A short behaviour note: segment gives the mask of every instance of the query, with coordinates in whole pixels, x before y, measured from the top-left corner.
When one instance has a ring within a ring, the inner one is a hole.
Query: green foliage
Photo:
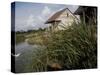
[[[46,40],[46,37],[43,41],[43,45],[44,44],[46,48],[42,53],[44,54],[38,55],[37,55],[36,59],[40,58],[38,59],[43,63],[40,63],[41,67],[39,67],[40,69],[44,67],[45,64],[45,68],[46,68],[48,64],[56,63],[60,64],[61,67],[62,65],[62,69],[79,69],[96,68],[97,66],[97,30],[96,25],[88,25],[80,23],[81,24],[75,24],[75,23],[70,27],[69,28],[69,29],[62,31],[55,32],[51,33],[48,34],[50,35]],[[36,65],[33,66],[35,66],[34,68],[35,70]],[[46,69],[43,71],[47,70],[49,69]],[[41,53],[41,51],[38,52]],[[44,61],[45,59],[45,63]]]

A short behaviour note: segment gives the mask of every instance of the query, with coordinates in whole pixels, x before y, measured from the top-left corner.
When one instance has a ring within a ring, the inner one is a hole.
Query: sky
[[[69,8],[73,13],[78,7],[79,6],[71,5],[57,4],[52,4],[38,3],[23,2],[16,2],[15,5],[15,31],[19,31],[24,30],[22,31],[32,30],[36,30],[40,28],[45,28],[49,26],[47,24],[43,24],[48,20],[48,18],[58,11],[65,8]]]

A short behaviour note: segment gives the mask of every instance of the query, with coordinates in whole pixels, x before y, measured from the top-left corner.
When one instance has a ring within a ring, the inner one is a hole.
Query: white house
[[[75,22],[78,23],[79,21],[79,17],[78,19],[79,15],[75,15],[67,8],[64,9],[57,12],[48,19],[45,23],[45,24],[49,24],[49,26],[51,26],[46,29],[50,31],[53,30],[51,31],[65,30],[66,27],[67,29],[69,25],[70,27],[74,21]]]

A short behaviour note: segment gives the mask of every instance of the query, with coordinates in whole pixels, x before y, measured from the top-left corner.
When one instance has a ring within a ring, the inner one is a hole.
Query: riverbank
[[[34,33],[30,32],[32,33],[27,33],[29,34],[25,33],[16,34],[16,43],[19,43],[25,41],[30,44],[34,44],[33,45],[35,44],[42,45],[47,42],[47,38],[49,41],[49,37],[47,37],[51,35],[50,34],[46,32],[40,32]]]
[[[28,43],[31,44],[41,44],[39,45],[43,44],[43,39],[42,41],[43,36],[38,34],[37,35],[29,37],[26,38]],[[30,33],[30,35],[31,35],[31,34]]]

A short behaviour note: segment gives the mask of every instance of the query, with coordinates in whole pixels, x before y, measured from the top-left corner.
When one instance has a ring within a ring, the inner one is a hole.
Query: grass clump
[[[45,54],[43,53],[42,55],[45,55],[45,58],[41,58],[41,59],[45,59],[45,61],[48,61],[44,63],[50,66],[52,66],[53,63],[57,63],[62,67],[61,70],[72,69],[81,69],[96,68],[97,66],[97,30],[96,25],[87,25],[82,23],[76,24],[74,23],[73,25],[69,27],[69,29],[62,31],[55,32],[51,33],[49,33],[50,35],[46,40],[46,37],[43,41],[43,43],[46,47],[46,51],[45,49],[46,53]],[[46,70],[48,70],[47,68]]]

